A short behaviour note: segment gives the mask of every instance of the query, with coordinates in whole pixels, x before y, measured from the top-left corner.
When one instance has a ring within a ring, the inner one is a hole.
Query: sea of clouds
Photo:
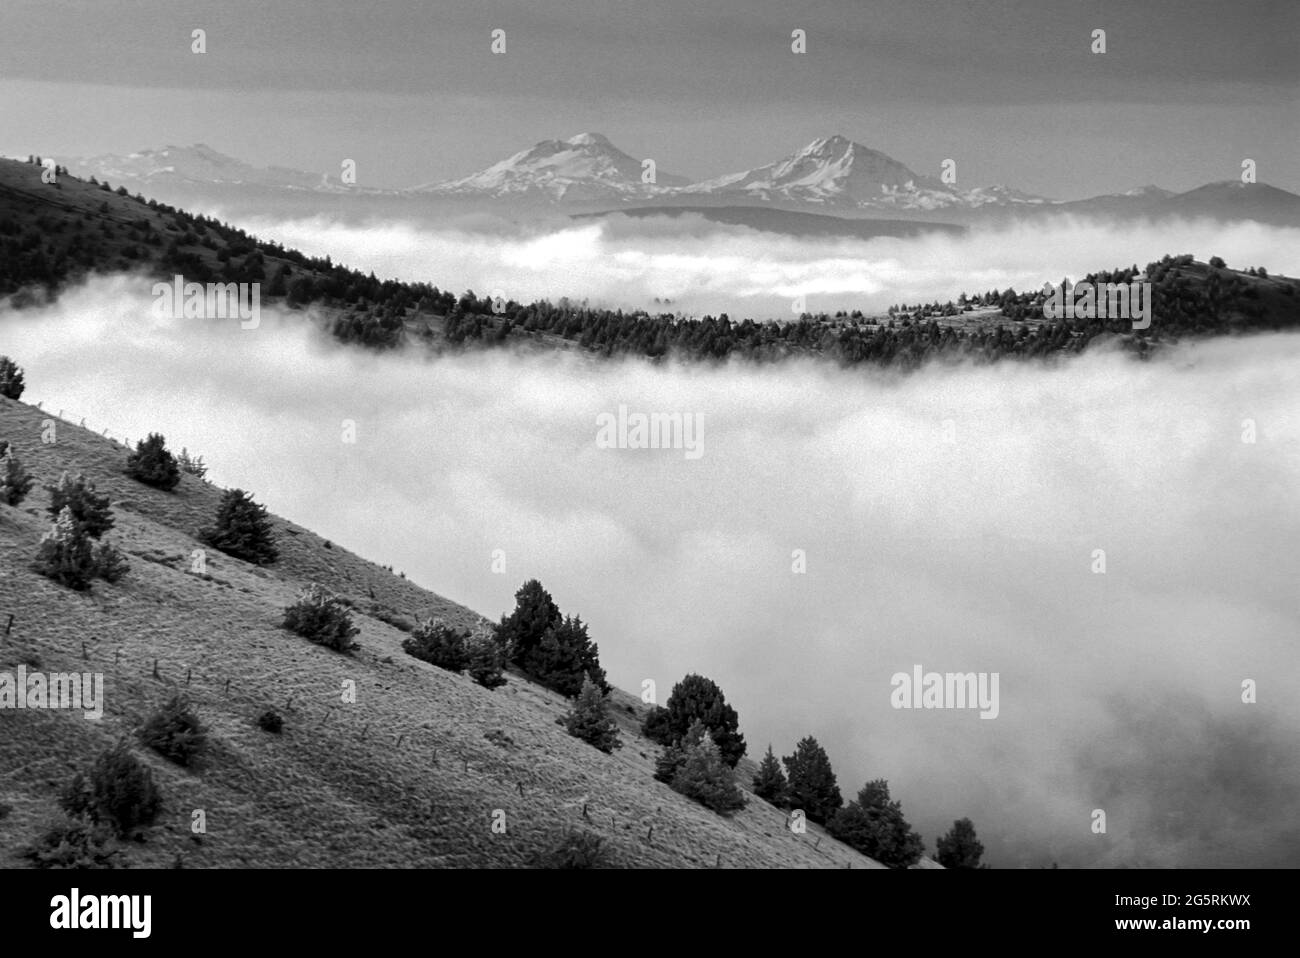
[[[714,677],[739,711],[751,754],[787,753],[808,733],[827,747],[847,800],[868,778],[884,777],[928,845],[959,816],[972,817],[994,865],[1300,865],[1300,589],[1300,335],[1269,335],[1184,345],[1145,363],[1102,349],[1062,363],[926,369],[908,376],[804,362],[762,367],[599,362],[571,354],[518,356],[501,351],[435,359],[414,351],[380,355],[336,345],[299,314],[263,308],[260,328],[245,331],[236,320],[162,320],[151,315],[150,280],[123,276],[93,280],[43,310],[0,313],[0,349],[27,369],[28,400],[123,437],[157,431],[207,458],[216,483],[246,488],[275,512],[493,618],[509,609],[521,581],[539,577],[563,609],[587,620],[613,683],[635,692],[650,677],[663,697],[687,671]],[[592,225],[534,244],[501,241],[465,248],[395,227],[366,234],[284,227],[281,238],[359,266],[418,278],[429,261],[481,292],[513,269],[510,295],[638,296],[681,272],[669,294],[683,297],[691,276],[711,275],[710,296],[758,290],[777,299],[796,288],[811,257],[754,280],[756,246],[724,255],[672,239],[623,272],[618,257],[582,255],[568,263],[582,275],[560,279],[553,263],[584,243],[615,243]],[[948,275],[957,289],[1011,285],[1062,273],[1059,262],[1029,243],[1020,268],[1006,250],[965,245],[961,276],[944,266],[959,240],[926,239],[895,272],[886,300],[945,296],[932,282]],[[891,676],[919,664],[927,670],[1000,673],[1000,714],[891,708]],[[693,413],[702,424],[703,451],[598,448],[597,416],[628,410]],[[1241,227],[1189,252],[1284,268],[1257,228]],[[864,283],[883,266],[845,261],[826,283]],[[1112,235],[1101,265],[1156,258]],[[1244,679],[1258,682],[1258,703],[1241,702]],[[1106,810],[1107,834],[1092,833],[1092,811]],[[357,443],[341,442],[343,420],[356,422]],[[492,572],[494,550],[505,553],[506,574]],[[1094,573],[1096,549],[1106,550],[1106,574]],[[806,573],[793,572],[795,549],[806,555]]]
[[[955,300],[961,292],[1039,289],[1066,276],[1079,280],[1087,271],[1147,264],[1167,254],[1192,253],[1203,261],[1217,254],[1233,267],[1263,266],[1271,272],[1295,274],[1300,256],[1300,230],[1248,222],[1172,221],[1119,225],[1099,220],[1059,217],[954,235],[932,233],[910,238],[799,238],[706,222],[696,214],[672,218],[587,220],[525,227],[486,217],[451,219],[440,225],[382,222],[360,227],[322,217],[296,220],[239,219],[248,232],[385,277],[428,282],[455,292],[499,293],[520,302],[564,297],[610,308],[676,312],[697,316],[726,312],[732,318],[790,318],[806,307],[811,312],[861,309],[883,313],[891,304]]]

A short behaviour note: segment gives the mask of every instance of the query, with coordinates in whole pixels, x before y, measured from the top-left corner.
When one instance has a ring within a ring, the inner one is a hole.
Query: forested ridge
[[[293,308],[319,307],[332,335],[345,342],[383,349],[420,341],[442,350],[515,346],[580,348],[605,357],[632,355],[653,359],[722,360],[734,357],[762,362],[809,354],[849,365],[866,364],[909,370],[933,359],[988,361],[1079,352],[1104,336],[1143,356],[1155,345],[1187,337],[1300,327],[1300,282],[1254,269],[1234,270],[1215,257],[1205,264],[1188,255],[1167,256],[1139,271],[1137,265],[1089,274],[1082,281],[1098,284],[1146,280],[1152,283],[1152,325],[1136,332],[1128,319],[1043,319],[1043,290],[963,292],[955,301],[893,305],[885,316],[808,314],[784,322],[604,309],[587,303],[494,301],[468,290],[459,296],[429,283],[384,279],[254,237],[234,226],[96,182],[79,180],[60,168],[55,183],[44,183],[38,156],[28,162],[0,161],[0,294],[17,308],[40,303],[88,274],[137,270],[158,279],[180,274],[189,282],[259,283],[262,298]]]

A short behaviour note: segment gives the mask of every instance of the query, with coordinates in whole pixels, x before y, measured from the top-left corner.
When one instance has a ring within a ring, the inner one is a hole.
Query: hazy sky
[[[934,3],[827,0],[699,4],[696,0],[528,0],[477,1],[227,0],[220,5],[190,0],[141,0],[128,4],[80,0],[5,0],[0,7],[0,152],[78,155],[200,142],[252,162],[337,173],[342,158],[353,158],[368,185],[403,186],[468,174],[538,140],[596,129],[633,155],[654,157],[662,170],[699,178],[767,163],[819,136],[838,132],[897,157],[920,173],[935,173],[944,158],[956,159],[960,185],[1002,182],[1050,196],[1072,198],[1153,183],[1176,189],[1237,177],[1243,157],[1257,160],[1260,180],[1300,192],[1300,157],[1294,148],[1300,126],[1300,5],[1290,0],[1170,0],[1083,2],[968,0]],[[191,30],[207,31],[207,54],[191,54]],[[1107,53],[1091,53],[1091,30],[1107,30]],[[506,30],[506,53],[490,53],[490,31]],[[807,30],[807,53],[791,53],[790,33]]]

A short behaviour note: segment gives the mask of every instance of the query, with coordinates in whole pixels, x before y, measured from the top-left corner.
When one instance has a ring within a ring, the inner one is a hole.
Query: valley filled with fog
[[[490,215],[453,217],[441,222],[380,220],[363,227],[328,218],[280,219],[238,217],[235,221],[253,234],[384,277],[426,282],[460,293],[467,289],[525,303],[537,299],[586,301],[593,307],[717,316],[792,319],[800,312],[862,311],[883,314],[891,304],[955,300],[960,292],[977,293],[1011,287],[1021,292],[1096,270],[1147,264],[1169,254],[1191,253],[1201,261],[1217,255],[1235,269],[1261,265],[1271,272],[1293,274],[1300,249],[1300,229],[1245,221],[1225,223],[1210,219],[1123,223],[1098,218],[1052,217],[1000,226],[978,226],[963,235],[928,234],[905,238],[823,238],[792,236],[709,222],[692,213],[676,218],[569,220],[556,216],[523,225]]]
[[[1300,677],[1296,673],[1300,518],[1300,335],[1266,335],[1177,346],[1144,363],[1101,348],[1062,363],[928,368],[907,376],[807,362],[717,366],[600,362],[578,355],[372,353],[336,344],[303,319],[265,307],[256,331],[231,321],[154,319],[147,280],[117,275],[69,290],[55,306],[5,315],[0,350],[22,358],[32,403],[133,441],[154,430],[208,460],[215,483],[248,489],[270,509],[493,619],[510,608],[520,582],[539,577],[563,609],[588,621],[612,683],[635,692],[652,677],[662,698],[687,671],[714,677],[738,710],[752,757],[812,734],[827,748],[845,795],[882,776],[928,845],[959,816],[973,817],[993,865],[1284,865],[1300,855]],[[587,292],[606,306],[667,294],[680,309],[751,314],[805,291],[810,309],[912,301],[995,287],[1037,285],[1066,259],[1094,269],[1185,251],[1282,271],[1297,239],[1254,224],[1169,237],[1096,228],[1030,242],[1031,237],[812,244],[747,234],[623,238],[594,224],[520,241],[483,241],[392,226],[366,231],[288,223],[255,230],[365,269],[526,298]],[[986,722],[973,712],[893,710],[889,677],[920,663],[926,670],[1000,673],[1000,715]],[[597,416],[629,410],[693,413],[702,424],[702,452],[597,448]],[[1090,833],[1092,809],[1107,810],[1108,835]],[[1258,704],[1241,703],[1242,680],[1259,682]],[[342,442],[343,420],[356,422],[356,444]],[[505,553],[505,574],[492,573],[494,549]],[[791,571],[795,549],[806,555],[806,573]],[[1106,574],[1094,573],[1096,549],[1106,551]]]

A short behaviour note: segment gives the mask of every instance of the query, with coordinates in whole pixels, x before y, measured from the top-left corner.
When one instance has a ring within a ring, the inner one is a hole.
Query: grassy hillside
[[[507,686],[491,691],[404,654],[398,623],[432,615],[470,626],[482,618],[280,518],[273,518],[281,557],[273,566],[257,567],[208,549],[206,576],[189,571],[198,529],[212,521],[222,490],[187,474],[172,494],[152,489],[124,476],[125,447],[59,420],[56,444],[39,442],[45,411],[0,396],[0,437],[9,440],[39,484],[18,508],[0,505],[0,631],[12,613],[12,632],[0,635],[0,670],[91,671],[105,674],[105,715],[96,723],[76,711],[0,710],[0,804],[12,807],[0,820],[0,867],[24,867],[20,852],[56,817],[58,789],[119,737],[131,734],[152,710],[179,689],[188,693],[211,732],[208,759],[191,771],[136,747],[162,787],[166,808],[144,842],[125,848],[125,863],[137,867],[304,866],[308,867],[521,866],[577,825],[605,838],[612,864],[627,867],[882,867],[810,826],[802,837],[784,829],[785,814],[748,794],[749,806],[729,821],[652,779],[657,747],[636,734],[644,708],[630,694],[611,694],[625,746],[610,757],[566,734],[554,721],[568,708],[561,697],[511,674]],[[126,553],[132,569],[119,584],[96,581],[90,593],[75,593],[26,568],[48,526],[46,485],[66,470],[85,472],[110,499],[117,524],[107,537]],[[280,628],[283,609],[303,585],[315,580],[353,601],[360,648],[350,657],[328,651]],[[282,736],[260,731],[254,719],[270,706],[286,717]],[[206,812],[207,835],[191,835],[191,812]],[[357,704],[342,704],[341,682],[356,681]],[[492,834],[493,810],[505,810],[507,833]],[[754,765],[744,761],[737,778],[748,785]]]

